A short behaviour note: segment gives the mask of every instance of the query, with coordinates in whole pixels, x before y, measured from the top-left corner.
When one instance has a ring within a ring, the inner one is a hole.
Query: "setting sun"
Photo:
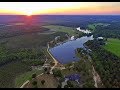
[[[32,14],[31,10],[30,12],[29,10],[26,14],[27,16],[31,16]]]

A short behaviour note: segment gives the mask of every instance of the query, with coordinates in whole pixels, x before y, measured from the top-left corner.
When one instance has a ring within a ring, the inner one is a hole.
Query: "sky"
[[[45,14],[50,15],[120,15],[120,2],[0,2],[0,15],[41,15]]]

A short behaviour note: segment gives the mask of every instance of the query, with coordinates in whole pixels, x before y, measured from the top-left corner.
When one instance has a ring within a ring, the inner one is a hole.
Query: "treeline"
[[[30,26],[26,25],[18,25],[14,26],[16,25],[10,26],[8,26],[4,25],[4,27],[0,27],[0,39],[13,37],[16,36],[22,35],[26,34],[31,33],[44,32],[50,30],[41,26],[35,25],[28,25]],[[12,24],[11,23],[11,25],[12,25]]]
[[[0,46],[0,66],[3,65],[4,65],[13,61],[21,61],[27,64],[32,65],[43,64],[44,60],[45,57],[43,52],[40,50],[37,51],[36,49],[20,49],[16,51],[13,51],[13,52],[7,49],[3,46]]]
[[[92,51],[90,54],[92,58],[93,62],[93,64],[96,70],[100,76],[104,85],[106,86],[104,87],[111,88],[120,88],[120,58],[110,52],[105,50],[105,49],[101,47],[101,43],[103,43],[103,41],[93,40],[91,41],[89,41],[85,43]]]

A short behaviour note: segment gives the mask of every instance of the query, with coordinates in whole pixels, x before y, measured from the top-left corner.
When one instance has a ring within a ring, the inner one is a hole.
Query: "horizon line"
[[[59,16],[60,15],[69,16],[73,16],[73,15],[77,16],[82,15],[80,16],[87,15],[85,16],[90,15],[88,16],[92,15],[90,16],[95,15],[99,15],[97,16],[102,15],[120,15],[120,14],[78,14],[80,15],[76,14],[72,14],[74,15],[68,14],[56,14],[58,15],[54,14],[38,14],[36,15],[30,15],[33,16],[38,16],[42,15],[40,16],[45,15],[50,15],[48,16],[54,15]],[[7,15],[12,16],[12,15],[15,16],[13,15],[20,16],[26,16],[28,15],[24,15],[12,14],[0,14],[0,16],[9,16]]]

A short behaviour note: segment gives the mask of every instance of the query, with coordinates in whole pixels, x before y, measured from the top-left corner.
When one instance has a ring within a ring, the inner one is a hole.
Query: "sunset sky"
[[[102,15],[106,15],[110,14],[115,15],[120,15],[120,2],[0,2],[0,15],[6,15],[10,14],[14,15],[12,14],[23,15],[38,15],[47,14],[51,15],[49,14],[60,15],[89,15],[93,14]]]

